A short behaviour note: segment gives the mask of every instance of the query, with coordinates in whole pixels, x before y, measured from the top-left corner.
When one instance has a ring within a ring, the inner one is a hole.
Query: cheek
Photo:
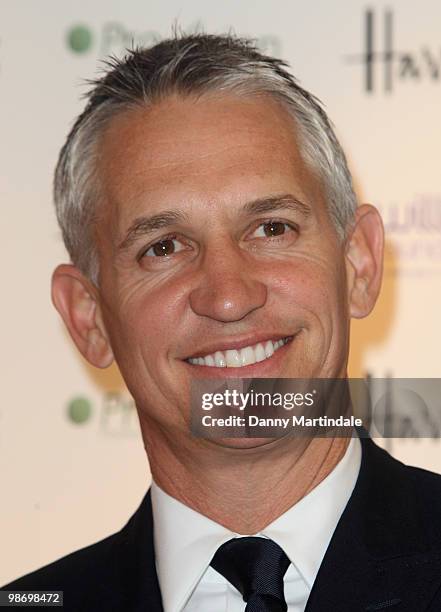
[[[176,284],[171,283],[160,288],[151,288],[141,287],[136,291],[132,292],[130,299],[125,301],[118,309],[123,314],[119,316],[119,336],[121,340],[120,345],[122,349],[129,357],[132,353],[150,363],[153,368],[166,353],[167,347],[171,345],[185,308],[183,292]]]
[[[333,311],[338,310],[345,301],[344,280],[336,269],[323,265],[317,264],[313,265],[309,262],[289,263],[277,266],[277,274],[269,275],[268,285],[273,294],[285,298],[291,305],[301,307],[317,313],[322,312],[331,316]]]
[[[315,363],[318,373],[327,362],[334,363],[345,350],[348,324],[349,319],[346,298],[344,268],[328,264],[324,260],[314,261],[304,259],[290,264],[277,266],[277,274],[273,278],[270,292],[273,296],[272,306],[293,328],[302,327],[307,333],[302,336],[302,344],[298,345],[299,351],[293,354],[293,359],[297,363],[303,359],[307,363]],[[332,366],[330,372],[335,374]]]

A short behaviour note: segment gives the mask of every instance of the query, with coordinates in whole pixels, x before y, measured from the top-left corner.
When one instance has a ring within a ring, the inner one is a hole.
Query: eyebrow
[[[140,217],[134,220],[127,231],[125,236],[119,246],[119,250],[127,250],[138,238],[148,236],[157,230],[166,228],[178,223],[182,223],[189,220],[188,214],[185,211],[179,210],[166,210],[154,215]],[[282,209],[287,209],[299,213],[305,218],[309,216],[311,212],[311,207],[290,194],[279,195],[255,199],[243,205],[240,214],[242,217],[265,213],[270,213]]]
[[[290,194],[285,194],[283,195],[279,195],[257,199],[247,203],[243,206],[242,213],[246,215],[260,214],[269,212],[273,212],[280,209],[288,209],[300,214],[306,218],[311,214],[311,207]]]
[[[151,216],[145,216],[135,219],[129,228],[124,239],[119,246],[119,250],[127,250],[140,236],[147,236],[157,230],[160,229],[166,228],[174,224],[188,220],[188,215],[182,211],[178,210],[166,210],[162,212]]]

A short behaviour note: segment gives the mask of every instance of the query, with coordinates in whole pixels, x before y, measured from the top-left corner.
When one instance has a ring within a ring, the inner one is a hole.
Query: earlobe
[[[100,368],[108,367],[113,362],[113,355],[96,298],[96,291],[88,279],[73,265],[64,264],[57,267],[52,276],[52,300],[57,310],[61,316],[73,340],[84,357],[93,365]]]
[[[381,217],[376,208],[365,203],[357,209],[355,222],[347,244],[346,254],[348,287],[348,298],[351,317],[362,318],[368,315],[375,305],[381,286],[383,262],[384,232]]]

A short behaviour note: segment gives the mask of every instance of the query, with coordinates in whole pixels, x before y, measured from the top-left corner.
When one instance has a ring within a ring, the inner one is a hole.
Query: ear
[[[373,206],[365,204],[357,208],[354,226],[347,242],[346,253],[346,263],[348,283],[348,298],[351,317],[362,318],[368,315],[375,305],[381,286],[383,263],[384,233],[381,217],[377,209]]]
[[[57,310],[61,316],[74,342],[84,357],[93,365],[100,368],[108,367],[113,362],[113,354],[105,328],[97,299],[98,295],[95,287],[75,266],[64,264],[56,268],[52,277],[52,300]]]

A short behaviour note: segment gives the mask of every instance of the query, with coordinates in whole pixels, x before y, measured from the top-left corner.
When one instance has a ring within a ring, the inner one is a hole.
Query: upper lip
[[[271,333],[264,333],[260,332],[243,336],[231,338],[220,338],[216,340],[211,339],[209,343],[200,346],[191,354],[183,359],[189,359],[197,357],[204,357],[208,355],[213,354],[218,351],[233,350],[239,350],[248,346],[253,346],[259,343],[263,343],[269,340],[277,341],[291,336],[293,334],[275,332]]]

